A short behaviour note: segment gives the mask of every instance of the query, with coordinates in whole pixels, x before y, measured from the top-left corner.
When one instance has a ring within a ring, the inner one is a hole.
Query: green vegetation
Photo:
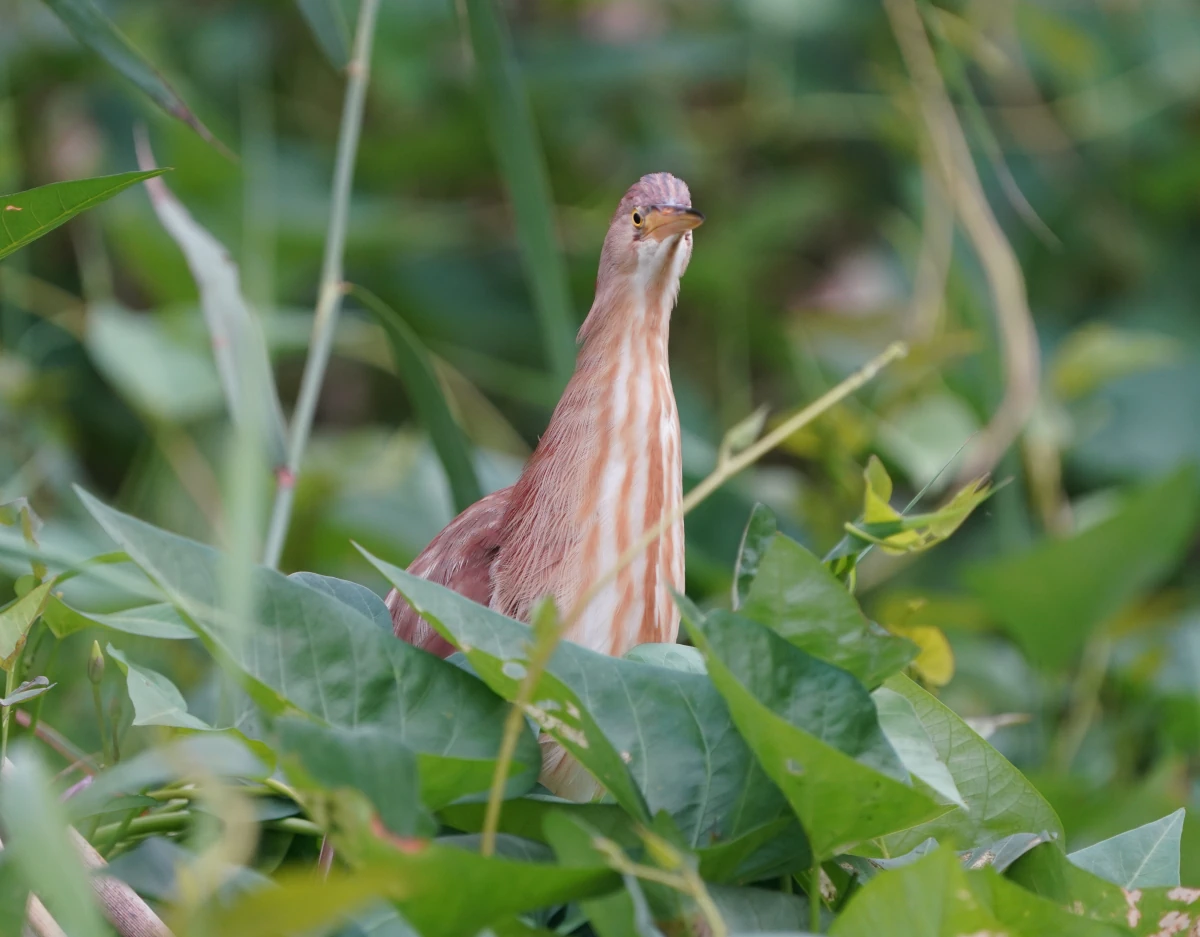
[[[557,2],[312,0],[266,5],[19,0],[0,41],[0,329],[0,934],[345,935],[752,935],[1188,935],[1200,916],[1200,834],[1194,824],[1200,744],[1200,332],[1196,331],[1197,19],[1183,4],[1071,8],[1032,3]],[[515,478],[570,372],[571,337],[590,299],[600,241],[616,198],[640,174],[667,168],[686,180],[705,215],[673,325],[673,372],[684,431],[688,577],[680,641],[610,658],[559,640],[564,610],[543,603],[527,625],[403,571],[458,508]],[[460,653],[444,662],[394,639],[382,592],[394,585]],[[539,787],[538,727],[568,749],[578,788],[603,784],[604,798],[576,804]]]

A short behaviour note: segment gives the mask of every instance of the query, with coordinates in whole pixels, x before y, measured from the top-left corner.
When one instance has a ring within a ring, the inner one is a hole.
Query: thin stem
[[[809,911],[809,930],[816,935],[820,932],[821,920],[820,873],[821,869],[820,863],[814,863],[810,873],[810,879],[808,891]]]
[[[107,726],[103,710],[103,705],[99,684],[92,683],[92,695],[101,745],[102,758],[105,764],[111,764],[109,749]]]
[[[31,734],[36,734],[44,702],[47,694],[41,694],[35,700],[29,720],[28,729]],[[55,637],[44,668],[45,675],[49,678],[57,658],[61,642]]]
[[[1058,773],[1064,774],[1069,771],[1100,707],[1100,696],[1112,652],[1112,639],[1102,632],[1091,638],[1085,645],[1077,674],[1072,684],[1067,712],[1055,739],[1052,754],[1052,764]]]
[[[158,833],[179,832],[189,828],[194,820],[192,814],[187,809],[169,812],[135,817],[127,824],[123,821],[99,826],[91,838],[94,842],[105,841],[119,833],[123,839],[146,836]],[[265,821],[261,824],[264,829],[288,832],[315,837],[322,834],[321,828],[311,821],[295,817]]]
[[[348,78],[344,101],[335,168],[329,224],[309,352],[292,421],[286,465],[278,472],[278,485],[269,526],[263,564],[274,569],[278,566],[291,516],[296,478],[310,434],[319,394],[330,356],[343,292],[343,262],[349,204],[369,72],[373,35],[379,0],[361,0],[352,57],[346,69]]]
[[[2,706],[0,710],[0,764],[3,764],[7,754],[7,748],[11,710],[11,706]],[[18,661],[14,660],[6,674],[5,693],[6,698],[13,693],[15,686],[15,678]]]
[[[34,724],[30,715],[23,710],[16,710],[16,719],[19,724],[27,728],[74,767],[79,766],[89,774],[96,774],[98,769],[91,756],[49,725],[42,723]]]
[[[853,374],[741,452],[719,463],[714,471],[685,496],[678,508],[652,527],[620,556],[615,566],[594,582],[575,604],[561,626],[555,629],[550,639],[536,645],[507,717],[489,794],[481,841],[481,854],[490,856],[498,829],[504,789],[523,723],[524,710],[531,700],[537,684],[561,637],[576,622],[593,599],[669,527],[696,507],[725,482],[754,463],[797,431],[870,381],[889,364],[907,354],[907,345],[897,341]]]

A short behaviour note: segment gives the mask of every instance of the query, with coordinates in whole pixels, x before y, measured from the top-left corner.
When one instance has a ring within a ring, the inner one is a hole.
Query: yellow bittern
[[[687,185],[667,172],[644,176],[625,193],[611,222],[602,248],[594,302],[579,332],[576,367],[544,435],[517,482],[478,501],[453,520],[412,563],[409,572],[441,584],[509,616],[526,621],[533,603],[549,594],[561,610],[572,609],[588,588],[615,565],[621,554],[680,504],[682,496],[681,434],[668,363],[668,331],[680,281],[692,253],[692,230],[705,220],[692,206]],[[680,619],[670,591],[684,588],[684,532],[681,518],[587,603],[563,637],[594,650],[618,657],[641,642],[675,642]],[[393,590],[387,599],[397,637],[444,657],[454,650]]]

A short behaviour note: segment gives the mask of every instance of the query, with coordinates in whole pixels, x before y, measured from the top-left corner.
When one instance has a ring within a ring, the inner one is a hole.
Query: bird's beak
[[[671,205],[651,206],[647,212],[645,231],[648,236],[660,241],[671,235],[681,234],[697,227],[705,220],[704,215],[694,209]]]

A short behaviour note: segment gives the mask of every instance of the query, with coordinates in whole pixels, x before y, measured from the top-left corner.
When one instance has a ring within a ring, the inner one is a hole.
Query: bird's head
[[[644,309],[651,315],[673,306],[680,280],[692,252],[692,230],[704,222],[704,215],[692,208],[688,185],[669,173],[655,173],[644,176],[628,190],[618,205],[604,242],[597,281],[597,304],[618,303]]]

